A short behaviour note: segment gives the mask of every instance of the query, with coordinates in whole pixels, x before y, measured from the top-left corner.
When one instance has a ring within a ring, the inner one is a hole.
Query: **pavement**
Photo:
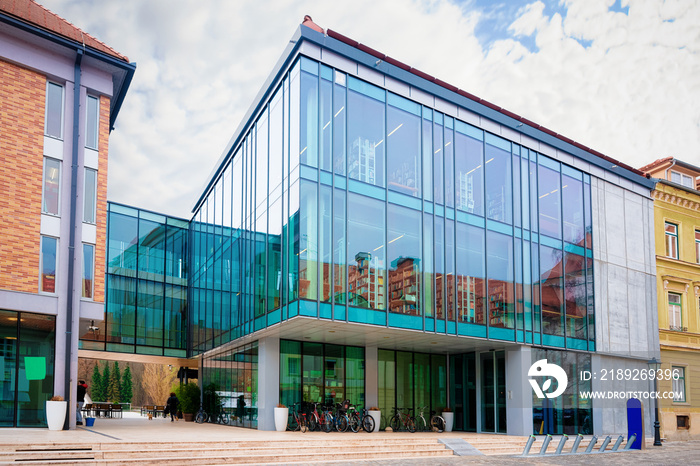
[[[124,413],[123,419],[96,419],[94,427],[78,426],[75,430],[63,431],[50,431],[45,428],[0,428],[0,444],[12,443],[22,445],[42,443],[88,444],[119,442],[140,442],[147,441],[151,443],[165,442],[169,443],[206,441],[275,440],[283,441],[298,440],[355,438],[359,435],[371,435],[362,433],[286,432],[274,432],[212,424],[198,424],[184,421],[172,422],[168,419],[158,418],[150,420],[137,413]],[[456,456],[447,458],[380,460],[365,460],[349,462],[334,462],[333,465],[344,464],[377,465],[387,466],[424,465],[428,461],[433,466],[470,464],[529,465],[589,465],[593,464],[614,465],[667,464],[700,465],[700,440],[683,442],[664,442],[663,447],[650,447],[646,450],[586,455],[573,455],[521,458],[509,456]],[[378,438],[404,436],[408,438],[417,434],[380,432],[372,435]],[[465,434],[460,432],[441,433],[439,438],[465,438]]]

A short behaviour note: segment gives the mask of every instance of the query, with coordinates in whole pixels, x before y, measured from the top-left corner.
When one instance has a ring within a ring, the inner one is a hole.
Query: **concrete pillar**
[[[366,391],[365,396],[365,407],[368,409],[379,404],[378,399],[378,347],[365,347],[365,387]]]
[[[507,425],[507,434],[523,436],[532,434],[533,429],[533,392],[528,380],[527,374],[532,362],[531,348],[527,346],[519,346],[518,348],[506,350],[506,403]]]
[[[268,337],[258,340],[258,430],[267,431],[275,431],[274,418],[274,408],[279,402],[279,390],[280,380],[279,376],[280,370],[279,366],[280,354],[280,339],[277,337]]]

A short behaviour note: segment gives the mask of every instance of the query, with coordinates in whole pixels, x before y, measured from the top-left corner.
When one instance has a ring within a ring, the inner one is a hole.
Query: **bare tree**
[[[168,397],[177,376],[177,371],[173,368],[165,365],[157,364],[144,364],[144,369],[141,383],[144,394],[143,402],[146,404],[164,404]]]

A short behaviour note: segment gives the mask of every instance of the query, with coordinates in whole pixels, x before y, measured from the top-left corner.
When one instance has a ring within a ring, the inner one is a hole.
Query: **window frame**
[[[664,221],[665,245],[665,253],[667,257],[678,260],[679,258],[679,248],[678,235],[679,228],[678,224],[670,223],[672,222]],[[675,256],[671,255],[671,251],[669,249],[669,240],[672,240],[675,250]],[[671,233],[666,229],[670,226],[675,228],[675,233]]]
[[[61,217],[61,192],[62,160],[44,156],[43,159],[42,182],[42,191],[41,212],[42,214],[57,217]],[[55,213],[49,211],[45,209],[46,201],[46,183],[47,165],[48,161],[58,162],[58,186],[57,190],[58,194],[57,204],[57,208]]]
[[[82,243],[82,259],[83,261],[81,269],[81,298],[88,300],[94,300],[95,276],[95,258],[96,248],[94,244],[88,243]],[[91,262],[92,266],[90,295],[88,296],[85,295],[85,288],[84,284],[86,279],[85,268],[86,246],[92,249],[92,254]]]
[[[97,220],[97,214],[96,216],[97,206],[97,199],[98,177],[98,170],[89,167],[85,167],[84,172],[83,185],[83,217],[82,222],[89,224],[96,224]],[[93,192],[94,198],[93,196],[92,215],[92,220],[86,219],[87,199],[87,172],[94,172]]]
[[[672,399],[673,403],[687,403],[687,390],[685,372],[686,366],[676,366],[672,365],[671,368],[673,374],[676,370],[680,370],[680,375],[678,379],[672,379],[672,389],[674,398]],[[682,392],[682,399],[676,399],[675,395],[678,392]],[[681,390],[677,390],[676,384],[681,383]]]
[[[696,263],[700,264],[700,229],[696,229],[694,230],[695,238],[696,259]]]
[[[56,295],[57,293],[56,289],[57,285],[58,272],[59,262],[59,238],[53,236],[47,235],[40,235],[40,258],[39,267],[39,292],[43,294]],[[55,247],[54,282],[54,291],[45,291],[43,288],[44,262],[44,257],[43,246],[45,238],[51,239],[55,241]]]
[[[65,86],[53,81],[47,80],[46,90],[45,107],[44,135],[55,139],[62,140],[64,139],[65,97]],[[61,97],[60,120],[59,129],[60,131],[58,136],[49,134],[48,129],[49,103],[49,90],[52,85],[59,87],[61,90]]]
[[[99,144],[99,133],[100,111],[100,101],[99,97],[88,94],[86,97],[86,109],[85,138],[85,147],[95,150],[98,150]],[[96,104],[96,113],[93,118],[91,118],[90,111],[90,105],[89,103],[92,99]],[[90,144],[90,133],[94,134],[94,146]],[[90,131],[90,123],[94,118],[94,127],[93,131]]]
[[[683,329],[683,317],[682,298],[682,294],[673,292],[668,292],[667,297],[668,310],[669,322],[669,329]],[[678,311],[679,318],[680,320],[679,325],[673,325],[674,322],[672,322],[672,315],[675,315],[675,310],[673,314],[671,311],[672,306],[676,306],[679,308]],[[678,296],[678,302],[671,302],[671,296]]]

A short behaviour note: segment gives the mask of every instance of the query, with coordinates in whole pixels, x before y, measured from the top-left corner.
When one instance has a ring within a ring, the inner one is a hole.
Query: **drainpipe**
[[[72,331],[73,323],[74,273],[75,251],[75,238],[77,207],[77,191],[79,136],[80,104],[81,70],[81,63],[83,56],[83,50],[78,48],[74,68],[74,87],[72,157],[71,174],[71,190],[70,221],[68,271],[66,318],[66,335],[65,370],[65,391],[68,402],[68,411],[63,429],[68,430],[70,426],[70,416],[71,406],[76,406],[72,393],[71,366],[73,346],[73,339]]]
[[[675,158],[672,160],[672,164],[665,170],[665,180],[670,181],[668,177],[668,173],[671,168],[676,164],[677,160]]]

